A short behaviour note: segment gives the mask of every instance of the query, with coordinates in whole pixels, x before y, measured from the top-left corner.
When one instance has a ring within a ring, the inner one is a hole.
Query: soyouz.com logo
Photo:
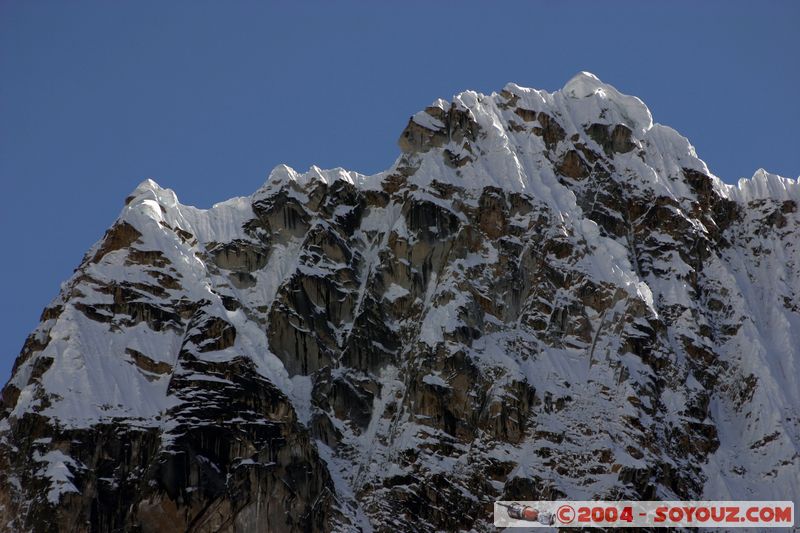
[[[494,525],[498,527],[571,527],[710,527],[791,528],[794,524],[794,503],[789,501],[574,501],[499,501],[494,504]]]

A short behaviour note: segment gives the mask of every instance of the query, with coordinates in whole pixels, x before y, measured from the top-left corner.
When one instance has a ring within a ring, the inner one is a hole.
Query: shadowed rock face
[[[567,84],[585,97],[557,105],[514,86],[490,97],[469,93],[414,116],[399,141],[404,153],[392,169],[374,178],[318,169],[301,176],[283,167],[251,198],[234,200],[205,212],[178,205],[172,193],[147,182],[132,193],[119,220],[88,254],[27,341],[3,392],[3,418],[0,427],[0,522],[17,531],[451,531],[491,531],[491,503],[498,499],[673,499],[775,497],[761,481],[767,475],[781,494],[797,494],[797,397],[791,390],[797,376],[779,376],[773,369],[797,364],[798,288],[796,182],[785,196],[771,192],[780,177],[758,176],[736,192],[717,182],[675,133],[656,125],[642,131],[637,107],[615,116],[612,87],[591,95],[592,77]],[[583,120],[577,111],[592,98],[609,108]],[[782,416],[763,415],[767,402]],[[519,174],[522,186],[501,184]]]

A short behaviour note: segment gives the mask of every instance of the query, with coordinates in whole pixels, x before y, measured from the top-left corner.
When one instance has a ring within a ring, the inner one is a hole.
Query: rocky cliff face
[[[399,140],[403,153],[390,170],[374,176],[313,168],[306,175],[278,166],[258,192],[201,210],[179,204],[174,193],[146,180],[129,197],[119,218],[84,259],[26,342],[4,391],[0,434],[0,525],[16,531],[378,531],[491,530],[491,508],[495,499],[786,499],[800,496],[800,290],[797,183],[762,171],[733,188],[712,175],[684,137],[653,121],[643,103],[582,72],[555,94],[511,85],[490,96],[467,92],[414,114]]]

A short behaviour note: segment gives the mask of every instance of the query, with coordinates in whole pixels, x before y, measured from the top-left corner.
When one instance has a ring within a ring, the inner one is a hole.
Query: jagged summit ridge
[[[653,144],[664,160],[651,166],[652,171],[643,173],[657,181],[669,177],[676,168],[692,168],[711,176],[717,191],[725,195],[760,194],[796,195],[797,182],[759,169],[750,179],[740,178],[735,190],[712,174],[687,139],[668,126],[654,123],[649,108],[637,97],[623,94],[611,85],[603,82],[594,74],[583,71],[571,78],[562,89],[552,93],[508,83],[501,92],[486,95],[473,91],[462,92],[449,101],[439,98],[426,109],[411,116],[410,123],[435,133],[446,127],[437,116],[451,109],[462,110],[479,125],[484,136],[479,142],[484,152],[492,150],[515,161],[510,163],[495,154],[488,157],[493,159],[494,166],[487,164],[478,169],[479,179],[471,179],[462,172],[451,172],[437,159],[421,173],[429,180],[453,181],[457,186],[479,190],[488,184],[514,191],[537,192],[536,182],[542,180],[522,164],[520,151],[529,156],[542,152],[542,147],[526,143],[515,142],[515,125],[522,115],[541,113],[558,118],[565,137],[578,136],[588,147],[601,148],[585,129],[594,124],[616,125],[621,124],[631,129],[633,142],[642,150]],[[366,175],[339,167],[325,170],[314,165],[303,174],[284,164],[276,166],[269,174],[265,184],[253,195],[266,194],[292,180],[302,187],[315,180],[328,184],[336,180],[343,180],[363,189],[379,189],[383,180],[409,161],[402,155],[388,170],[372,175]],[[465,148],[450,140],[451,146],[437,145],[451,154],[461,154]],[[152,187],[161,188],[151,180],[147,180],[136,188],[132,195]],[[510,122],[502,111],[509,108],[509,99],[514,101]],[[506,175],[505,179],[488,182],[486,175]],[[168,196],[163,199],[168,206],[176,203]],[[416,149],[404,143],[401,136],[401,145],[412,151]]]

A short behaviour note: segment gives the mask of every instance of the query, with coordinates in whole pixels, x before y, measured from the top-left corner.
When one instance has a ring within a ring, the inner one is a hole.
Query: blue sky
[[[793,178],[800,174],[800,59],[797,35],[800,3],[791,1],[537,2],[215,2],[147,1],[113,2],[0,0],[0,181],[2,185],[0,282],[4,301],[0,308],[0,381],[5,382],[14,359],[41,312],[90,247],[114,221],[127,194],[146,176],[176,191],[182,202],[204,207],[233,196],[249,194],[262,184],[271,167],[283,162],[303,171],[313,164],[372,173],[388,167],[399,153],[395,142],[409,116],[435,99],[469,89],[492,93],[509,81],[555,91],[579,70],[589,70],[626,93],[638,95],[648,104],[656,121],[670,125],[688,137],[714,172],[730,183],[761,168]]]

